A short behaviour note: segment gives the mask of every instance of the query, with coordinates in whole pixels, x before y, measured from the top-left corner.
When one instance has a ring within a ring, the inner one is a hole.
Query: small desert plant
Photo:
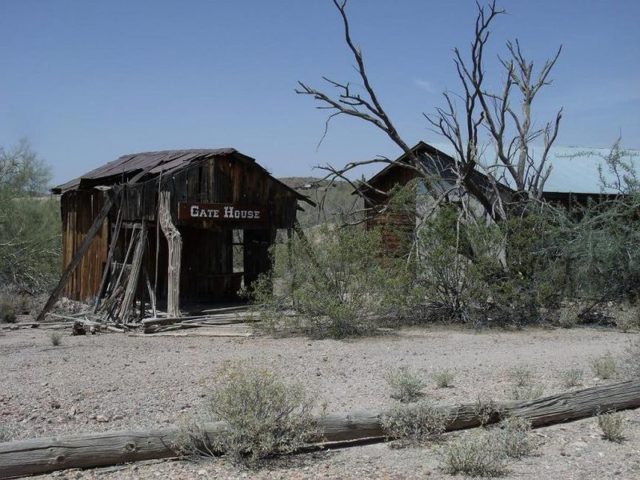
[[[444,451],[444,463],[443,468],[445,472],[453,475],[462,474],[474,477],[498,477],[507,474],[506,457],[504,450],[494,435],[487,432],[472,432],[447,445]]]
[[[54,346],[59,346],[62,342],[62,336],[60,332],[54,331],[55,332],[51,332],[50,337],[51,344]]]
[[[598,425],[602,432],[602,437],[605,439],[613,442],[620,443],[624,440],[624,418],[619,414],[612,412],[598,415]]]
[[[433,378],[438,388],[449,388],[453,386],[453,381],[455,377],[455,373],[450,370],[443,370],[437,372],[433,374]]]
[[[396,406],[382,417],[382,424],[383,430],[387,436],[408,443],[424,443],[430,440],[436,439],[445,432],[449,416],[445,410],[430,403],[425,401],[410,405]]]
[[[518,401],[533,400],[538,398],[542,396],[544,392],[544,386],[537,384],[532,384],[525,386],[513,386],[510,393],[511,398]]]
[[[594,375],[601,379],[605,380],[613,378],[617,372],[617,365],[615,360],[611,353],[608,353],[600,357],[595,358],[591,361],[591,365]]]
[[[0,298],[0,323],[14,323],[16,320],[16,311],[12,301],[11,301],[9,297],[2,295]]]
[[[640,340],[636,340],[635,342],[630,343],[626,350],[625,361],[625,373],[631,377],[640,377]]]
[[[403,366],[395,370],[389,370],[386,375],[386,379],[391,389],[391,397],[404,403],[414,402],[423,395],[421,391],[425,386],[425,385],[421,378],[407,367]]]
[[[474,413],[478,418],[480,422],[481,426],[485,426],[490,422],[497,416],[501,416],[501,408],[494,400],[478,397],[474,406]]]
[[[0,443],[7,442],[11,441],[13,439],[14,435],[14,429],[13,429],[7,425],[1,424],[0,425]]]
[[[509,372],[509,377],[511,381],[515,386],[520,387],[525,387],[531,384],[533,380],[533,372],[529,367],[525,366],[519,366],[512,368]]]
[[[318,437],[317,422],[311,414],[313,403],[300,384],[286,384],[271,373],[261,369],[233,366],[225,371],[220,385],[212,393],[205,407],[205,411],[199,421],[226,421],[226,428],[214,439],[208,438],[205,432],[195,422],[184,427],[179,442],[178,449],[183,452],[210,455],[214,452],[224,452],[234,460],[251,464],[272,456],[290,453]]]
[[[615,321],[616,326],[621,330],[625,332],[636,329],[640,328],[640,308],[635,305],[631,306],[625,306],[625,308],[619,308],[617,312],[616,311],[614,315]]]
[[[561,376],[562,384],[565,388],[571,388],[583,385],[583,377],[584,373],[582,369],[576,368],[572,368],[562,372]]]
[[[581,310],[579,306],[572,304],[561,306],[558,312],[558,325],[563,328],[572,328],[576,326],[579,322],[579,315]]]
[[[513,400],[531,400],[540,397],[544,392],[544,386],[534,383],[532,370],[525,366],[520,366],[512,369],[509,373],[512,384],[510,395]]]
[[[510,417],[501,422],[500,427],[492,432],[496,437],[497,442],[502,448],[507,457],[518,459],[530,455],[537,446],[530,434],[531,428],[531,424],[528,420],[518,417]]]

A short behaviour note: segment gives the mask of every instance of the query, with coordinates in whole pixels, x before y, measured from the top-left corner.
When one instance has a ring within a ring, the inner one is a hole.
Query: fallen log
[[[175,426],[164,429],[87,434],[26,440],[0,444],[0,480],[70,468],[84,468],[106,466],[129,462],[178,456],[174,448],[180,431]],[[450,417],[446,431],[466,429],[497,422],[506,417],[515,416],[527,418],[535,428],[595,416],[598,412],[617,411],[640,407],[640,380],[633,380],[554,395],[526,402],[493,403],[481,413],[476,403],[446,408]],[[328,415],[318,419],[325,443],[350,445],[356,440],[384,441],[385,435],[381,426],[381,412],[352,412],[354,413]],[[205,425],[205,430],[210,438],[216,437],[225,426],[219,422]]]

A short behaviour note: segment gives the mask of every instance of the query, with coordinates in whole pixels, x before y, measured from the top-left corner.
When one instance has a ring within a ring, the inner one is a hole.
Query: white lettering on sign
[[[226,206],[219,208],[202,208],[197,205],[191,205],[189,209],[189,214],[191,218],[218,218],[242,220],[261,220],[261,214],[260,210],[237,208],[233,206]]]

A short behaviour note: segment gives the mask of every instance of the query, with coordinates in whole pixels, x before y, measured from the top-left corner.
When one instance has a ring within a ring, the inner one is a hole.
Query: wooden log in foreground
[[[170,428],[146,431],[125,431],[35,439],[0,444],[0,479],[4,479],[49,472],[62,469],[98,467],[136,461],[175,457],[174,445],[178,434],[178,428]],[[538,427],[577,420],[595,415],[599,412],[640,408],[640,380],[633,380],[550,396],[527,402],[512,402],[493,405],[485,423],[495,423],[508,416],[521,416],[530,420],[533,427]],[[320,418],[320,425],[327,443],[347,444],[359,439],[377,439],[381,441],[385,438],[380,424],[381,412],[356,412],[348,414],[333,414]],[[468,404],[449,408],[450,418],[447,431],[459,430],[481,426],[477,404]],[[209,437],[215,437],[224,426],[219,422],[205,425]]]

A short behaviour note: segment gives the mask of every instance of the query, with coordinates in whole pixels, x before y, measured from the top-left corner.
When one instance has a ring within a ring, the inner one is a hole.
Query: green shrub
[[[562,381],[562,385],[566,388],[572,388],[580,386],[583,384],[583,379],[584,373],[582,369],[578,368],[574,368],[563,371],[561,375]]]
[[[404,403],[414,402],[422,396],[423,396],[422,390],[425,386],[425,385],[421,378],[407,367],[405,366],[397,369],[388,371],[385,377],[391,390],[391,397]]]
[[[448,413],[442,408],[433,405],[429,402],[422,401],[411,405],[403,405],[394,407],[388,412],[382,416],[382,428],[386,435],[390,438],[399,440],[403,443],[414,444],[420,444],[438,438],[445,432],[449,419]]]
[[[598,425],[602,432],[602,437],[607,440],[617,443],[621,443],[624,439],[624,418],[619,414],[612,412],[598,415]]]
[[[311,414],[313,403],[300,384],[286,384],[271,373],[266,370],[236,366],[226,370],[221,383],[212,393],[207,402],[203,414],[198,420],[183,428],[178,447],[182,452],[210,455],[216,452],[223,452],[235,461],[254,464],[264,459],[277,455],[287,454],[318,438],[318,429],[317,422]],[[209,439],[200,426],[203,421],[226,421],[226,428],[216,439]]]
[[[6,296],[2,295],[0,298],[0,322],[5,323],[14,323],[16,320],[16,313],[15,308],[12,301]]]
[[[600,357],[592,359],[591,364],[592,370],[595,376],[603,380],[611,379],[615,377],[617,373],[617,364],[612,354],[608,353]]]
[[[455,372],[446,369],[434,373],[433,378],[438,388],[449,388],[453,386],[453,381],[455,377]]]
[[[342,338],[373,333],[382,323],[392,321],[400,316],[411,275],[404,261],[382,255],[382,238],[379,231],[369,231],[356,227],[334,228],[323,225],[308,233],[308,240],[294,236],[288,245],[278,245],[273,251],[274,263],[271,275],[263,277],[253,285],[252,297],[256,314],[262,321],[262,326],[271,332],[302,332],[316,338]],[[297,315],[282,315],[285,310],[294,310]]]
[[[7,150],[0,147],[0,260],[0,286],[12,285],[31,293],[46,291],[50,288],[59,274],[60,262],[61,221],[58,201],[47,196],[47,184],[50,178],[49,168],[31,149],[27,142],[23,141],[17,147]]]
[[[468,432],[455,441],[447,445],[444,451],[443,471],[452,475],[462,474],[473,477],[498,477],[507,474],[506,456],[502,445],[497,441],[495,436],[487,432]]]

